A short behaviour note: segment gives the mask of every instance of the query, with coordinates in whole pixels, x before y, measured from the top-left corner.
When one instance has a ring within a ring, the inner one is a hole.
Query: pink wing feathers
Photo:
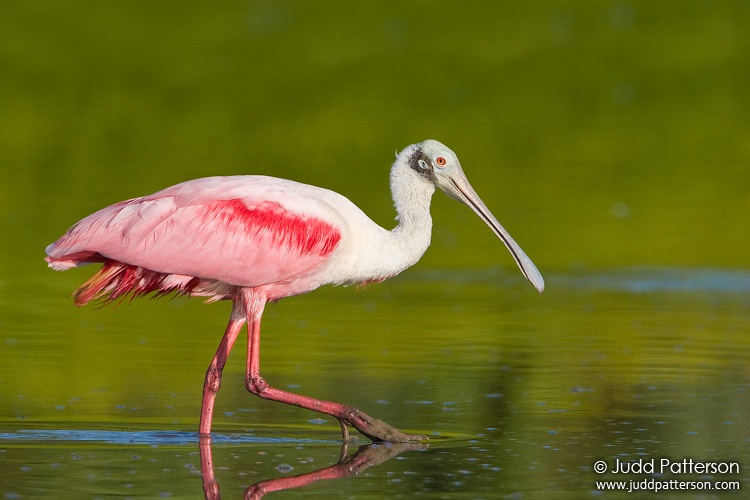
[[[174,291],[210,296],[214,299],[226,298],[232,287],[255,287],[283,283],[287,285],[310,274],[332,255],[342,236],[341,221],[332,207],[321,200],[321,193],[329,191],[288,181],[259,176],[237,176],[199,179],[176,185],[152,195],[125,201],[109,206],[81,220],[56,242],[47,247],[49,266],[60,271],[91,262],[104,262],[102,269],[74,293],[76,304],[81,305],[95,298],[113,299],[126,294],[167,293]],[[312,289],[300,283],[299,293]],[[305,215],[294,207],[306,206]],[[311,215],[311,204],[317,208]]]

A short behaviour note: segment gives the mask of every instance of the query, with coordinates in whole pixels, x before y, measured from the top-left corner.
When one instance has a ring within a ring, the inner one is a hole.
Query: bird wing
[[[47,248],[49,266],[61,270],[91,262],[112,260],[166,274],[175,274],[222,281],[232,285],[251,287],[287,282],[308,274],[330,258],[339,245],[346,223],[337,210],[328,202],[333,197],[344,198],[331,191],[290,181],[260,176],[236,176],[198,179],[173,186],[152,195],[120,202],[103,209],[83,219]]]

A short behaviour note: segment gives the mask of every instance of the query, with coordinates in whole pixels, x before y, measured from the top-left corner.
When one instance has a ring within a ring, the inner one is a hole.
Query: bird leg
[[[284,391],[271,387],[260,375],[259,360],[260,338],[260,318],[264,304],[260,304],[256,301],[253,306],[246,306],[248,313],[248,346],[246,384],[248,391],[262,398],[297,406],[333,416],[339,420],[342,428],[342,435],[345,441],[349,439],[347,425],[354,427],[364,435],[374,441],[401,442],[423,441],[429,439],[425,436],[404,433],[380,420],[375,419],[353,407],[333,402],[325,401]]]
[[[221,384],[222,372],[227,360],[228,355],[242,327],[246,321],[245,309],[241,301],[235,301],[230,319],[217,351],[210,364],[206,373],[204,384],[199,433],[200,437],[210,437],[213,413],[215,400]]]

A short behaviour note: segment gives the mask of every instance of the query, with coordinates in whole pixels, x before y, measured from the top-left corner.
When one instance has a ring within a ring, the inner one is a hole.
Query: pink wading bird
[[[438,186],[450,197],[469,206],[506,245],[524,276],[541,292],[545,283],[536,267],[485,206],[466,179],[455,153],[438,141],[428,140],[401,150],[391,170],[390,183],[399,225],[389,232],[376,224],[348,199],[329,190],[282,179],[262,176],[210,177],[184,182],[147,196],[117,203],[84,218],[46,249],[48,266],[59,271],[90,263],[103,263],[102,267],[72,295],[76,306],[82,306],[95,299],[114,300],[129,294],[136,298],[154,291],[156,295],[177,294],[208,297],[207,302],[230,299],[234,304],[226,331],[205,375],[199,432],[201,437],[210,437],[214,405],[226,359],[243,325],[248,322],[247,389],[257,396],[331,415],[339,420],[344,440],[349,438],[347,426],[352,426],[373,441],[402,442],[424,440],[426,436],[407,434],[352,407],[283,391],[272,387],[261,377],[259,368],[260,322],[266,303],[310,291],[326,284],[352,284],[386,280],[417,262],[430,244],[432,220],[429,210],[432,195]]]

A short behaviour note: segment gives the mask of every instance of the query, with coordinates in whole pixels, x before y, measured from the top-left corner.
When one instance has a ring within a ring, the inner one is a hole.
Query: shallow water
[[[639,474],[627,479],[737,481],[748,488],[750,376],[750,318],[743,274],[702,269],[621,269],[592,274],[548,276],[549,289],[540,297],[517,277],[500,272],[414,271],[401,278],[362,290],[330,288],[271,307],[264,325],[262,371],[271,384],[297,392],[349,403],[404,430],[427,434],[432,440],[420,449],[406,451],[355,476],[314,482],[295,491],[320,495],[411,497],[415,494],[473,498],[535,498],[543,492],[557,491],[560,498],[627,495],[597,491],[595,481],[619,476],[593,472],[594,462],[693,458],[697,462],[735,462],[743,466],[738,474]],[[87,348],[39,331],[48,348],[31,351],[22,332],[6,335],[4,352],[23,351],[27,368],[16,384],[4,383],[0,451],[6,469],[0,487],[7,499],[64,495],[146,497],[201,496],[203,478],[196,430],[202,375],[222,330],[222,305],[203,306],[196,300],[177,299],[135,303],[115,308],[74,310],[77,320],[63,319]],[[246,393],[243,386],[243,347],[237,347],[230,360],[219,397],[212,450],[214,475],[225,498],[238,497],[255,482],[310,473],[336,464],[342,451],[337,421],[311,412],[261,400]],[[95,336],[110,335],[109,351],[102,348]],[[30,368],[53,365],[48,377]],[[718,498],[719,492],[703,492],[702,498]]]
[[[627,479],[735,481],[746,491],[750,461],[750,231],[750,112],[747,1],[661,3],[637,1],[570,2],[302,2],[254,0],[227,2],[68,2],[5,0],[0,7],[0,481],[3,498],[201,498],[205,488],[235,499],[258,482],[269,489],[298,486],[275,497],[622,498],[634,495],[597,489],[596,480],[614,480],[618,460],[646,467],[663,459],[740,464],[739,473],[642,472]],[[104,206],[200,176],[262,173],[323,186],[343,193],[385,228],[395,225],[387,179],[393,151],[427,138],[439,139],[455,150],[477,192],[542,271],[548,286],[540,296],[523,280],[503,246],[469,209],[436,194],[432,246],[416,267],[391,280],[360,289],[326,288],[267,307],[263,326],[262,373],[271,384],[291,391],[350,404],[405,431],[430,435],[429,445],[415,449],[348,447],[343,466],[339,424],[326,416],[257,399],[244,391],[244,342],[231,354],[218,400],[212,446],[200,446],[196,433],[204,373],[229,317],[229,304],[202,305],[199,299],[138,300],[116,306],[73,308],[68,294],[95,271],[91,268],[54,273],[42,262],[44,248],[78,220]],[[732,493],[696,490],[634,494],[662,498],[724,498]]]

